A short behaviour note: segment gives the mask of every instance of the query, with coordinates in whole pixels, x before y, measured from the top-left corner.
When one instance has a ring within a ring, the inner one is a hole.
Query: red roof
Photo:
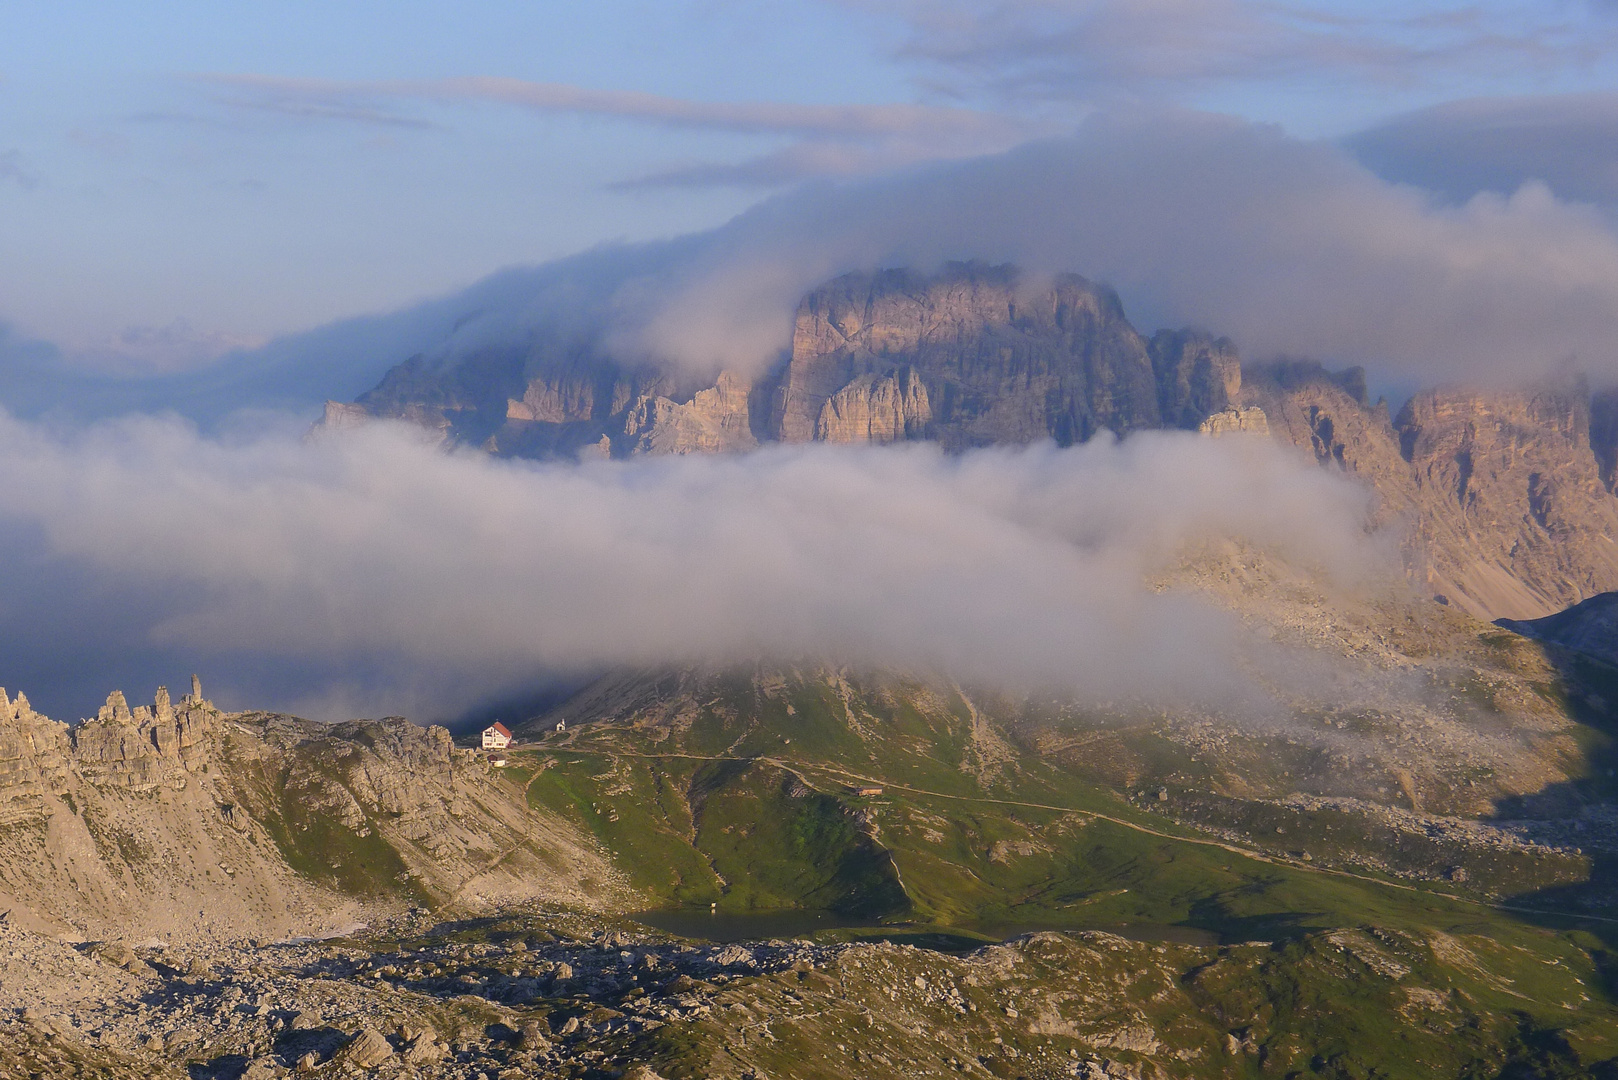
[[[489,730],[495,731],[508,738],[512,737],[512,732],[503,723],[496,721]]]

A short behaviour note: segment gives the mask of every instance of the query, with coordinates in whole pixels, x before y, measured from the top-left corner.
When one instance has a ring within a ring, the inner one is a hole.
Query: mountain
[[[1606,664],[1618,667],[1618,593],[1608,592],[1593,596],[1553,615],[1531,620],[1499,620],[1498,625],[1529,638],[1584,654]]]
[[[13,907],[0,921],[0,1075],[269,1079],[294,1070],[319,1075],[801,1078],[1058,1075],[1123,1080],[1258,1076],[1607,1076],[1618,1063],[1618,1011],[1611,998],[1612,782],[1591,774],[1601,733],[1567,716],[1555,669],[1527,639],[1478,627],[1451,607],[1379,597],[1347,608],[1323,593],[1301,606],[1278,603],[1302,583],[1252,553],[1225,552],[1190,573],[1255,616],[1356,666],[1280,717],[1173,715],[997,695],[935,679],[814,666],[614,673],[527,725],[502,765],[398,719],[323,726],[265,713],[221,714],[197,694],[133,709],[116,693],[97,717],[66,730],[16,702],[0,712],[0,804],[7,816],[0,879]]]
[[[1149,907],[1166,890],[1193,904],[1188,870],[1118,869],[1109,861],[1169,823],[1308,866],[1449,883],[1496,898],[1572,889],[1590,903],[1609,904],[1618,881],[1599,868],[1618,847],[1614,781],[1604,776],[1607,736],[1614,677],[1561,668],[1526,639],[1480,625],[1455,609],[1401,598],[1398,590],[1346,600],[1248,549],[1214,552],[1173,577],[1172,587],[1194,587],[1239,614],[1252,630],[1284,650],[1260,677],[1274,698],[1232,708],[1156,707],[1004,693],[913,674],[808,665],[613,673],[517,729],[539,745],[530,793],[619,855],[622,871],[666,905],[826,908],[964,925],[1010,921],[1092,925],[1112,918],[1184,923],[1193,910]],[[897,797],[874,801],[856,794],[869,785]]]
[[[790,353],[779,370],[755,379],[729,371],[707,381],[649,365],[634,367],[608,357],[592,338],[536,339],[519,348],[485,347],[463,358],[405,361],[351,407],[332,406],[332,420],[387,416],[424,424],[460,441],[521,455],[567,452],[598,446],[615,455],[745,449],[769,441],[887,442],[913,438],[937,439],[952,448],[1052,438],[1065,445],[1107,429],[1118,433],[1170,424],[1195,428],[1209,413],[1221,411],[1239,382],[1239,364],[1229,343],[1186,332],[1145,340],[1129,323],[1115,294],[1076,275],[1061,275],[1045,286],[1029,283],[1012,267],[956,263],[932,278],[903,270],[845,275],[808,294],[798,308]]]
[[[1606,918],[1618,894],[1618,783],[1611,774],[1618,678],[1387,582],[1345,591],[1269,553],[1227,540],[1184,555],[1153,586],[1194,593],[1236,615],[1265,646],[1246,658],[1253,693],[1220,709],[1009,694],[932,675],[803,662],[611,673],[516,727],[521,740],[496,759],[396,717],[323,726],[276,713],[221,713],[200,692],[135,707],[115,692],[96,716],[71,727],[40,717],[20,694],[0,707],[0,1075],[271,1079],[292,1070],[319,1075],[803,1078],[930,1075],[1190,1078],[1265,1075],[1609,1076],[1618,1058],[1618,1012],[1610,988],[1618,947]]]
[[[221,713],[196,690],[176,703],[160,688],[152,704],[130,708],[122,692],[114,692],[96,717],[71,727],[34,712],[23,694],[0,700],[0,905],[14,924],[79,935],[194,940],[223,940],[327,931],[418,902],[467,907],[534,896],[585,903],[586,893],[614,891],[615,874],[570,826],[528,809],[522,798],[475,754],[455,749],[444,728],[422,728],[398,718],[325,725],[269,713]]]
[[[0,691],[0,1074],[269,1080],[293,1070],[314,1075],[807,1078],[876,1077],[1613,1076],[1618,1070],[1618,940],[1609,917],[1618,893],[1618,670],[1607,662],[1612,604],[1602,595],[1558,616],[1491,627],[1475,615],[1538,615],[1618,584],[1612,548],[1618,401],[1568,377],[1513,391],[1423,390],[1397,413],[1368,400],[1363,375],[1296,359],[1243,365],[1231,342],[1192,329],[1139,334],[1111,292],[1070,274],[1036,282],[1011,268],[966,264],[929,277],[898,269],[828,281],[799,304],[791,347],[771,372],[703,377],[612,358],[586,324],[398,365],[355,403],[329,405],[328,425],[401,418],[494,453],[543,457],[735,451],[773,442],[934,440],[950,449],[1171,428],[1272,439],[1372,487],[1377,524],[1401,530],[1411,579],[1344,586],[1250,543],[1211,539],[1154,571],[1153,589],[1195,597],[1240,621],[1248,639],[1207,701],[1090,700],[964,685],[945,674],[776,658],[727,668],[611,671],[538,716],[506,717],[521,738],[498,759],[398,717],[322,725],[275,713],[219,711],[200,692],[133,707],[116,691],[95,717],[68,727]]]
[[[707,379],[652,364],[629,365],[608,355],[597,334],[537,334],[520,346],[484,345],[466,355],[410,358],[352,404],[330,403],[326,423],[337,426],[375,416],[408,420],[497,453],[525,456],[739,451],[770,442],[882,443],[927,438],[952,449],[1050,439],[1066,446],[1107,430],[1120,435],[1153,428],[1265,433],[1328,467],[1357,475],[1377,491],[1380,523],[1402,529],[1411,578],[1430,596],[1486,620],[1543,616],[1618,584],[1618,499],[1612,494],[1618,451],[1618,394],[1592,395],[1582,379],[1568,375],[1518,390],[1428,389],[1414,395],[1396,415],[1367,399],[1363,371],[1330,372],[1314,361],[1284,360],[1243,365],[1232,342],[1196,330],[1164,330],[1147,338],[1130,325],[1114,292],[1071,274],[1041,282],[1008,267],[966,262],[928,277],[905,269],[844,275],[812,291],[798,305],[790,350],[777,367],[755,378],[729,370]]]
[[[1380,521],[1404,527],[1407,563],[1417,584],[1441,602],[1455,604],[1480,619],[1540,616],[1618,585],[1618,504],[1600,468],[1601,432],[1591,430],[1592,398],[1582,378],[1568,376],[1516,391],[1421,390],[1393,418],[1382,404],[1367,404],[1362,377],[1356,371],[1333,375],[1311,362],[1285,362],[1251,368],[1238,402],[1263,411],[1272,435],[1317,459],[1318,463],[1365,479],[1378,494]]]

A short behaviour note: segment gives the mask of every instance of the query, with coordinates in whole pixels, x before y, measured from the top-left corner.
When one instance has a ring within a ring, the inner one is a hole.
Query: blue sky
[[[718,224],[790,182],[882,172],[935,158],[967,158],[1068,129],[1093,110],[1166,102],[1277,123],[1303,138],[1342,137],[1397,114],[1468,97],[1605,91],[1614,84],[1612,7],[1584,0],[1516,4],[1197,0],[785,0],[776,3],[600,1],[588,3],[12,3],[0,49],[0,319],[18,333],[58,344],[76,363],[153,369],[199,364],[231,347],[444,293],[505,266],[538,262],[607,241],[674,235]]]

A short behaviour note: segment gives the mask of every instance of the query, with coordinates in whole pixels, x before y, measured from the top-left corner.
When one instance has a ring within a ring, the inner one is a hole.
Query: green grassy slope
[[[1169,820],[1155,794],[1111,790],[1084,767],[1030,753],[988,730],[965,698],[890,682],[857,686],[801,674],[761,692],[755,679],[735,675],[703,685],[671,723],[638,713],[589,723],[514,755],[535,803],[569,814],[593,830],[656,906],[749,910],[829,908],[965,938],[1026,928],[1130,928],[1151,938],[1163,925],[1196,929],[1230,942],[1274,942],[1250,954],[1229,948],[1178,972],[1173,1005],[1153,1025],[1189,1024],[1187,1039],[1214,1054],[1240,1017],[1262,1050],[1229,1052],[1220,1075],[1418,1076],[1580,1075],[1581,1064],[1618,1055],[1613,952],[1605,937],[1618,923],[1519,911],[1496,893],[1539,891],[1582,872],[1539,855],[1505,852],[1498,867],[1481,866],[1469,884],[1405,879],[1332,859],[1336,851],[1373,849],[1385,839],[1328,810],[1294,811],[1258,802],[1226,839]],[[1167,805],[1185,807],[1198,793],[1177,789]],[[881,795],[854,794],[863,785],[881,786]]]

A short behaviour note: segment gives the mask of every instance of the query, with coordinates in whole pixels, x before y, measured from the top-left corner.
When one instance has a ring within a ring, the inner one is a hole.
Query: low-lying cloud
[[[764,658],[824,658],[1109,699],[1232,701],[1253,693],[1241,672],[1258,646],[1236,619],[1179,590],[1153,591],[1144,579],[1189,543],[1235,536],[1341,578],[1375,571],[1377,556],[1364,536],[1365,492],[1266,443],[1158,433],[1061,450],[1049,445],[947,456],[926,445],[891,448],[782,447],[750,454],[540,465],[433,447],[416,430],[383,424],[308,440],[276,434],[238,441],[208,440],[177,420],[137,419],[67,435],[0,418],[0,557],[8,568],[0,672],[50,709],[88,712],[113,677],[143,690],[199,669],[228,704],[301,708],[321,715],[402,710],[422,718],[449,715],[500,689],[622,665],[705,664]]]

